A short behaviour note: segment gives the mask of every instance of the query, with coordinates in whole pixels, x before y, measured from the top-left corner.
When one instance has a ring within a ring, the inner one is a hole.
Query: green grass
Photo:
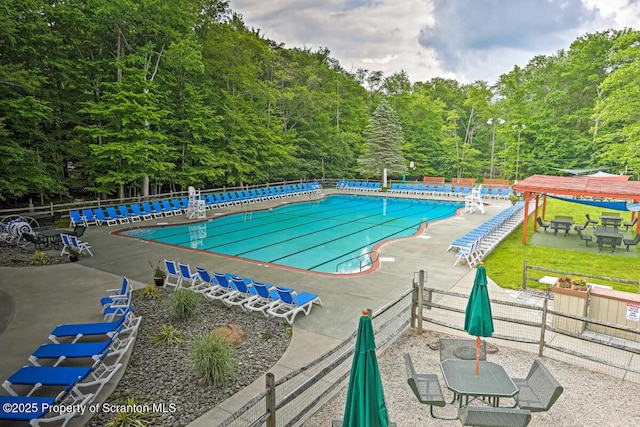
[[[636,281],[640,280],[640,260],[637,249],[632,248],[628,254],[622,249],[618,248],[614,254],[605,251],[600,252],[594,247],[586,248],[585,244],[578,239],[572,229],[573,236],[565,237],[549,233],[545,236],[540,228],[536,234],[535,239],[530,238],[533,234],[533,223],[535,218],[532,214],[529,218],[528,245],[522,245],[522,226],[519,227],[498,246],[484,261],[489,277],[503,288],[516,289],[522,287],[523,265],[525,258],[529,265],[579,273]],[[583,224],[586,219],[585,213],[590,213],[592,219],[598,218],[606,209],[548,198],[545,219],[550,220],[556,215],[564,215],[573,216],[576,224]],[[598,279],[597,283],[609,285],[615,289],[634,293],[638,293],[638,285],[628,285],[609,282]],[[527,282],[528,287],[544,289],[546,285],[533,282]],[[529,276],[555,275],[537,271],[530,271]],[[544,246],[545,242],[563,244],[566,248]],[[625,221],[630,221],[630,212],[620,212]],[[539,208],[541,216],[542,201]],[[589,246],[595,246],[594,242]]]

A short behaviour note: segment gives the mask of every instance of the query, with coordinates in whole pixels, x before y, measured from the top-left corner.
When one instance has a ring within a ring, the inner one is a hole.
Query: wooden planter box
[[[554,311],[565,313],[577,316],[586,317],[587,315],[588,302],[590,291],[590,287],[585,291],[578,290],[570,288],[563,288],[556,285],[551,288],[555,295],[553,303]],[[583,333],[585,326],[585,321],[576,320],[555,315],[552,320],[552,327],[564,330],[572,333],[579,334]]]

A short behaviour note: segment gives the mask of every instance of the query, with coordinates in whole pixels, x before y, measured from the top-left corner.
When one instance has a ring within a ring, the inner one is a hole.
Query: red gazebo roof
[[[519,192],[530,193],[602,197],[640,201],[640,182],[636,181],[622,181],[592,177],[564,177],[541,175],[534,175],[513,185],[513,189]]]
[[[540,175],[533,175],[513,185],[514,190],[525,194],[524,222],[522,242],[526,244],[527,236],[529,209],[529,202],[535,198],[535,213],[538,214],[538,197],[544,194],[543,215],[545,210],[547,194],[582,196],[628,200],[640,203],[640,181],[625,181],[582,176],[578,177],[564,177]],[[640,222],[636,227],[636,233],[640,232]],[[534,230],[538,227],[534,221]]]

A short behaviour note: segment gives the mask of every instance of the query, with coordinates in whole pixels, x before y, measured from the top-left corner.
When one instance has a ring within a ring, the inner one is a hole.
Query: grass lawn
[[[523,267],[525,258],[529,265],[585,274],[636,281],[640,281],[640,255],[637,248],[631,247],[628,253],[623,246],[616,249],[615,254],[605,249],[600,253],[594,240],[588,248],[578,237],[572,228],[570,235],[565,237],[560,233],[555,237],[551,231],[545,235],[540,227],[536,233],[532,232],[535,219],[532,214],[529,218],[528,245],[522,245],[522,226],[519,227],[498,246],[484,261],[489,277],[503,288],[517,289],[522,286]],[[589,213],[592,219],[597,219],[605,209],[581,204],[566,202],[548,197],[545,217],[547,221],[558,215],[573,216],[576,224],[583,225],[586,219],[585,213]],[[599,279],[592,282],[613,286],[617,290],[638,293],[638,285],[630,285],[607,282]],[[556,276],[559,274],[530,271],[529,276],[540,277],[544,275]],[[545,285],[527,281],[527,287],[545,289]],[[631,212],[619,212],[625,222],[631,219]],[[632,237],[631,230],[625,234],[626,239]],[[624,227],[620,230],[624,232]]]

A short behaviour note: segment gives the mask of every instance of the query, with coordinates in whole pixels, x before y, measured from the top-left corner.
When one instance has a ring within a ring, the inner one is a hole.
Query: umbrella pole
[[[478,336],[476,340],[476,356],[475,373],[475,377],[479,376],[479,364],[481,348],[481,340],[479,336]]]

